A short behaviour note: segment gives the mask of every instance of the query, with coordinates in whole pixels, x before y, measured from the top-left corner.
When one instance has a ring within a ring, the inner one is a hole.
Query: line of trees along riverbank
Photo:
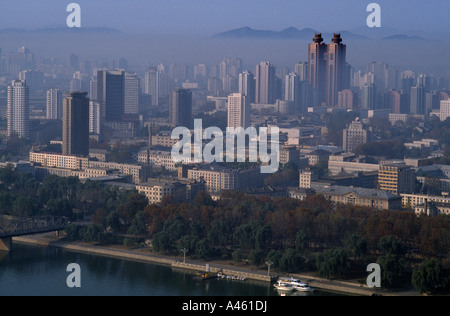
[[[449,284],[450,240],[450,217],[444,215],[436,217],[416,216],[413,212],[393,211],[377,211],[372,209],[346,205],[333,206],[321,196],[310,196],[304,201],[287,198],[276,198],[248,196],[240,192],[224,192],[219,201],[213,201],[208,193],[202,192],[197,195],[192,203],[179,203],[169,196],[158,205],[149,205],[146,197],[132,190],[122,190],[95,182],[82,183],[75,178],[48,177],[39,183],[30,176],[16,174],[11,168],[0,170],[0,214],[27,216],[46,214],[67,216],[74,220],[89,216],[94,224],[87,226],[67,226],[67,239],[94,242],[120,242],[129,245],[143,245],[150,240],[154,251],[178,256],[183,248],[188,249],[188,256],[206,260],[223,259],[239,262],[246,261],[256,266],[264,266],[268,260],[273,262],[272,269],[285,272],[317,272],[319,276],[330,278],[359,278],[364,281],[367,276],[366,267],[369,263],[378,262],[382,270],[382,287],[395,288],[413,285],[422,292],[448,289]]]

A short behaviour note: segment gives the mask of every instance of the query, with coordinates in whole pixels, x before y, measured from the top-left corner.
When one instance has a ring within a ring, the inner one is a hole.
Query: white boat
[[[279,282],[290,285],[295,291],[308,292],[312,292],[313,290],[307,283],[303,282],[298,279],[295,279],[291,277],[289,278],[280,278],[278,282]]]
[[[294,291],[294,287],[289,283],[285,282],[283,282],[279,280],[278,282],[274,284],[274,287],[278,290],[282,292],[289,292]]]

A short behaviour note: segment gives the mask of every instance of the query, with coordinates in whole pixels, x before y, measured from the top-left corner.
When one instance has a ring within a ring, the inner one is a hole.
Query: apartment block
[[[406,193],[410,193],[414,192],[415,180],[415,172],[413,168],[403,166],[387,165],[381,165],[379,169],[378,178],[378,184],[380,190],[384,190],[390,192],[394,194]]]

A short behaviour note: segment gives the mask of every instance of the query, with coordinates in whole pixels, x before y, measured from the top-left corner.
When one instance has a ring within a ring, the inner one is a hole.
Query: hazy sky
[[[210,34],[244,26],[249,26],[254,28],[279,30],[292,26],[299,28],[311,27],[326,32],[357,29],[366,27],[367,5],[372,2],[380,4],[382,11],[382,27],[397,29],[403,31],[421,31],[450,30],[450,20],[449,16],[450,0],[376,0],[372,1],[356,0],[65,0],[18,0],[10,1],[0,0],[0,29],[11,28],[65,27],[68,14],[66,10],[67,5],[72,2],[80,4],[82,11],[82,27],[112,27],[127,32],[176,33],[193,33]]]

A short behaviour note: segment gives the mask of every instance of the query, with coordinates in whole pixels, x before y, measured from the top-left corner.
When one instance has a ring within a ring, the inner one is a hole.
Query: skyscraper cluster
[[[308,45],[308,81],[312,89],[314,106],[330,106],[334,107],[338,105],[338,93],[349,88],[350,80],[350,68],[346,62],[346,45],[342,44],[342,39],[340,34],[335,34],[330,44],[324,44],[322,34],[315,34],[315,36],[312,43]]]

